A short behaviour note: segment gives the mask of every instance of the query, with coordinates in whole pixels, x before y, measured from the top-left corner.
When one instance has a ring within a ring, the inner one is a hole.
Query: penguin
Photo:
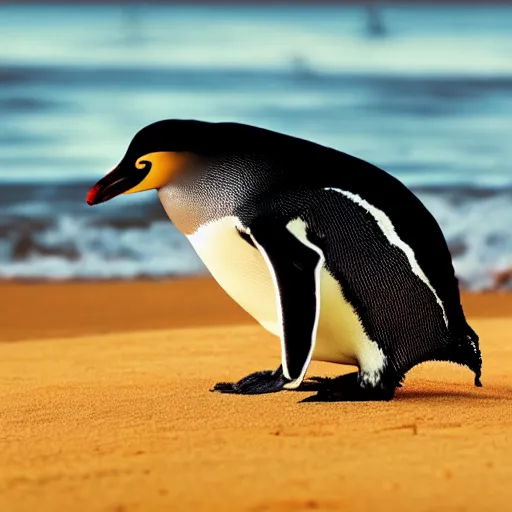
[[[87,196],[88,205],[100,204],[117,196],[156,189],[163,208],[176,228],[184,234],[220,286],[266,329],[281,339],[281,364],[277,369],[255,372],[235,382],[220,382],[212,389],[221,393],[260,394],[301,388],[311,359],[356,366],[358,370],[333,379],[319,379],[318,394],[307,399],[311,401],[355,401],[392,400],[410,368],[427,361],[447,361],[467,366],[474,374],[474,385],[481,386],[481,356],[478,336],[466,321],[449,249],[438,223],[419,199],[399,180],[371,163],[337,150],[313,142],[258,127],[229,122],[213,123],[194,120],[169,119],[152,123],[136,133],[119,164],[91,188]]]

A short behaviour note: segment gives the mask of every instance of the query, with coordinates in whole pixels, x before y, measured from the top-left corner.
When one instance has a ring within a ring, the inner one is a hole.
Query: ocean
[[[126,6],[0,6],[0,277],[34,279],[102,279],[191,275],[207,272],[187,241],[168,221],[154,192],[124,197],[92,209],[84,203],[88,188],[118,162],[134,134],[144,125],[164,117],[243,122],[307,138],[366,159],[398,177],[418,195],[438,220],[449,243],[457,274],[463,287],[476,290],[512,287],[512,281],[498,278],[512,266],[512,6],[390,6],[373,9],[351,6],[151,6],[143,4]]]

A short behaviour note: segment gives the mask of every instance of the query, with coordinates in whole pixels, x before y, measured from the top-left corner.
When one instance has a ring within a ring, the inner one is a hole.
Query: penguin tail
[[[470,326],[466,324],[464,330],[454,338],[449,350],[450,352],[450,360],[456,363],[466,366],[475,373],[474,383],[476,387],[482,387],[481,379],[482,371],[482,360],[479,345],[479,337],[475,331]]]

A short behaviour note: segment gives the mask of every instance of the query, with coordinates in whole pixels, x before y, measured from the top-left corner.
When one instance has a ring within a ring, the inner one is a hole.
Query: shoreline
[[[0,304],[3,319],[0,328],[0,341],[17,341],[27,339],[38,339],[75,337],[123,332],[164,330],[182,328],[239,324],[258,324],[233,301],[211,277],[192,277],[160,280],[150,279],[103,281],[0,281]],[[470,293],[464,292],[461,298],[467,318],[495,318],[512,316],[512,292],[486,292]]]
[[[17,341],[27,339],[66,338],[113,333],[183,328],[254,322],[217,284],[212,278],[189,278],[191,279],[106,281],[64,281],[60,282],[22,281],[0,281],[0,307],[3,313],[3,320],[0,326],[0,341]]]

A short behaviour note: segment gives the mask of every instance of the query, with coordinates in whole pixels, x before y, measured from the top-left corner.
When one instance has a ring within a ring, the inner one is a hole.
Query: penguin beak
[[[90,206],[102,203],[128,191],[137,185],[143,180],[147,173],[136,172],[124,169],[120,166],[118,166],[103,178],[96,183],[89,191],[87,195],[86,201]]]

